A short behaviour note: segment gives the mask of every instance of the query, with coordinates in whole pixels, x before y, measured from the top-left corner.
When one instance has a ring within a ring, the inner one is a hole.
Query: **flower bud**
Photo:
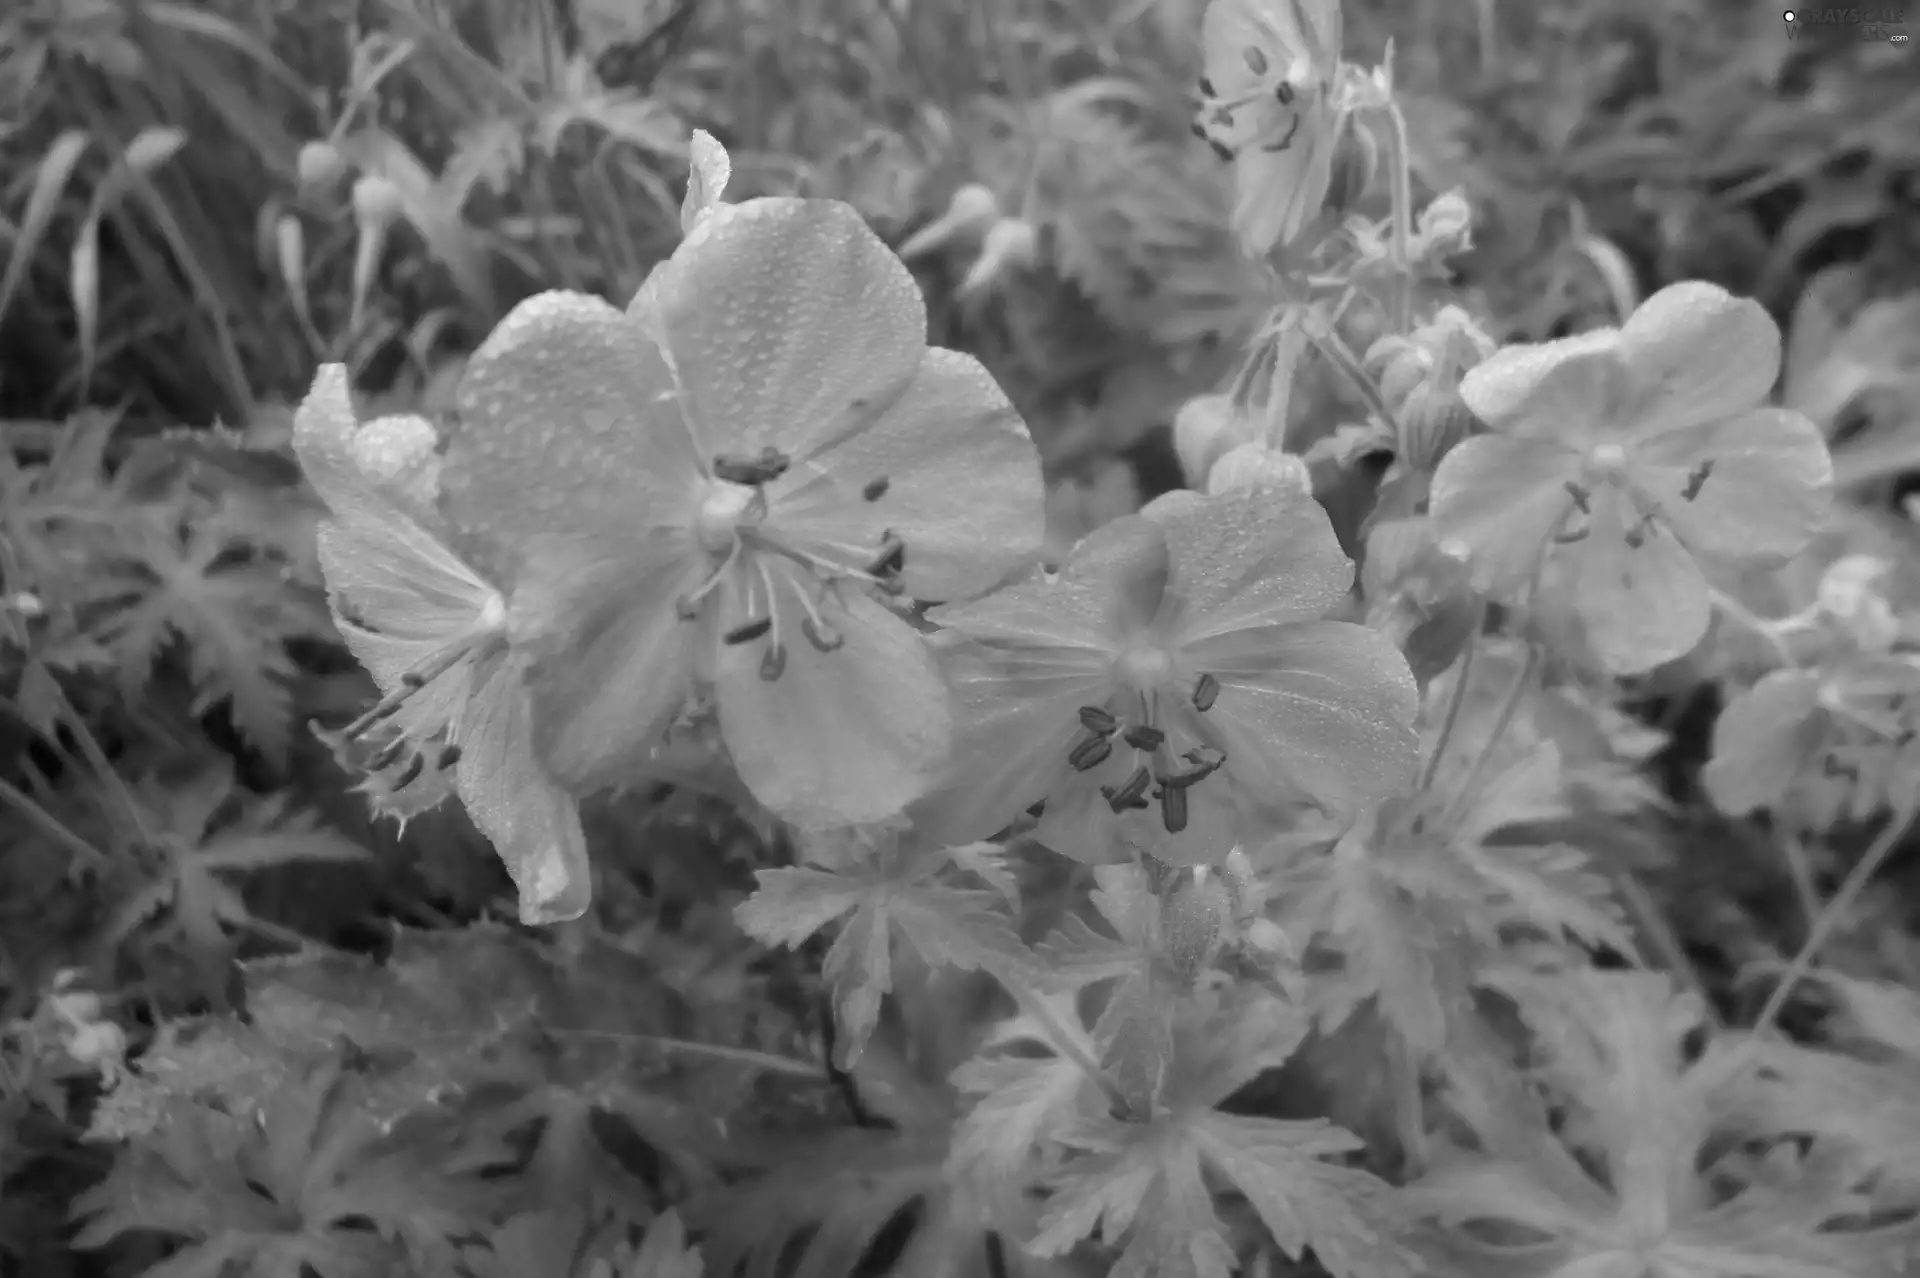
[[[1312,493],[1312,481],[1307,462],[1302,458],[1255,442],[1234,447],[1215,462],[1208,474],[1206,490],[1210,496],[1245,488],[1260,487],[1278,487],[1289,488],[1309,497]]]
[[[1191,983],[1212,966],[1225,940],[1225,926],[1232,914],[1228,889],[1220,875],[1202,868],[1192,872],[1183,882],[1161,898],[1161,933],[1163,954],[1181,979]]]
[[[1197,487],[1206,483],[1214,464],[1232,448],[1254,441],[1253,424],[1235,408],[1230,397],[1224,394],[1207,394],[1187,401],[1176,414],[1173,425],[1174,446],[1188,483]]]
[[[1892,567],[1885,559],[1864,553],[1841,556],[1826,568],[1818,585],[1816,598],[1819,609],[1841,624],[1864,650],[1879,652],[1888,651],[1900,636],[1901,624],[1884,590],[1884,582]]]
[[[352,198],[356,219],[365,228],[386,228],[402,213],[402,201],[399,187],[389,179],[377,174],[366,174],[354,183]]]
[[[1463,310],[1449,305],[1407,337],[1389,336],[1376,343],[1368,352],[1367,363],[1378,371],[1379,387],[1401,430],[1396,450],[1402,463],[1414,471],[1430,475],[1446,452],[1472,432],[1477,421],[1460,397],[1459,386],[1464,374],[1493,352],[1495,345]]]
[[[312,140],[303,145],[298,154],[296,168],[301,189],[312,191],[331,186],[345,177],[348,167],[345,158],[332,143],[324,140]]]
[[[987,229],[980,253],[956,291],[961,296],[970,295],[985,287],[1009,268],[1024,268],[1033,266],[1039,258],[1038,232],[1032,224],[1020,218],[1002,218]]]
[[[1424,264],[1437,265],[1471,248],[1472,209],[1464,195],[1456,188],[1435,197],[1419,215],[1416,233],[1416,255]]]

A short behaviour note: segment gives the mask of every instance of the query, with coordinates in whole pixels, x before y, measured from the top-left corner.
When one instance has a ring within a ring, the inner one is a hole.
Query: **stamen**
[[[890,482],[887,476],[880,476],[868,482],[862,489],[862,497],[869,502],[877,501],[886,494],[890,486]]]
[[[1189,814],[1188,799],[1188,788],[1183,786],[1163,786],[1156,792],[1159,799],[1163,825],[1167,832],[1175,834],[1181,833],[1187,826]]]
[[[1589,490],[1573,481],[1569,480],[1565,482],[1565,488],[1582,514],[1591,514],[1590,499],[1591,494]]]
[[[1143,766],[1136,769],[1126,782],[1118,787],[1101,787],[1100,792],[1116,814],[1131,809],[1143,809],[1149,805],[1145,797],[1152,780],[1149,770]]]
[[[1292,85],[1288,81],[1282,80],[1275,86],[1274,95],[1279,103],[1284,106],[1291,106],[1296,96]]]
[[[1190,125],[1190,131],[1194,136],[1203,140],[1207,140],[1209,136],[1207,128],[1202,122],[1195,120]]]
[[[1211,147],[1219,159],[1223,161],[1231,161],[1236,157],[1233,150],[1217,140],[1210,139]]]
[[[1277,142],[1263,145],[1262,150],[1267,153],[1280,153],[1289,149],[1299,129],[1301,122],[1301,117],[1298,113],[1292,117],[1286,134]]]
[[[1689,474],[1687,483],[1681,494],[1683,499],[1689,501],[1695,500],[1712,472],[1714,464],[1713,458],[1702,462]]]
[[[1270,63],[1264,53],[1256,47],[1248,46],[1243,49],[1243,56],[1250,71],[1257,76],[1264,76],[1270,71]]]
[[[1215,98],[1219,95],[1214,85],[1208,77],[1203,76],[1198,79],[1198,87],[1203,96],[1210,98]]]
[[[1197,681],[1192,694],[1192,704],[1197,711],[1205,713],[1211,709],[1217,700],[1220,690],[1220,684],[1217,678],[1209,673],[1202,673]]]
[[[1627,529],[1624,535],[1625,544],[1631,549],[1639,549],[1644,543],[1651,525],[1651,517],[1644,517]]]
[[[724,481],[758,487],[777,479],[787,472],[792,460],[777,449],[768,446],[755,458],[724,455],[715,458],[713,468],[715,477]]]
[[[1577,530],[1554,535],[1553,541],[1557,544],[1571,544],[1576,543],[1587,538],[1589,534],[1589,529],[1583,528]]]
[[[1202,747],[1185,752],[1181,757],[1195,766],[1189,771],[1164,775],[1158,778],[1163,788],[1182,789],[1189,788],[1203,781],[1225,764],[1226,756],[1223,752]]]
[[[390,790],[397,791],[409,785],[420,776],[424,768],[425,761],[423,755],[415,753],[401,775],[392,783]]]
[[[1080,708],[1078,713],[1081,724],[1091,731],[1103,735],[1110,735],[1118,729],[1118,720],[1109,712],[1101,707],[1088,705]]]
[[[776,589],[768,564],[764,559],[755,559],[755,566],[759,580],[766,595],[768,619],[771,625],[771,642],[762,656],[759,672],[762,681],[774,682],[783,674],[786,667],[787,653],[782,637]]]
[[[366,766],[369,771],[381,771],[393,765],[412,745],[406,737],[402,736],[396,738],[384,746],[369,759]]]
[[[1163,731],[1145,724],[1128,726],[1122,738],[1135,749],[1151,753],[1165,743],[1166,735]]]
[[[703,600],[724,581],[738,561],[742,552],[743,542],[737,535],[721,564],[697,588],[676,600],[676,613],[681,621],[697,621]]]
[[[775,642],[768,647],[763,654],[759,670],[759,676],[764,682],[776,682],[785,671],[787,657],[785,645]]]
[[[1113,747],[1108,737],[1096,735],[1083,739],[1070,751],[1068,757],[1070,764],[1076,771],[1086,772],[1106,761],[1111,756]]]
[[[877,578],[893,577],[904,569],[906,550],[905,542],[895,533],[890,530],[883,534],[881,551],[877,557],[868,564],[866,572]]]
[[[747,622],[728,631],[723,636],[723,643],[730,645],[738,645],[748,643],[769,633],[773,625],[772,617],[764,617]]]
[[[820,619],[810,608],[808,614],[801,622],[801,630],[803,635],[816,650],[822,653],[830,653],[844,646],[845,641],[844,637]]]
[[[461,747],[456,744],[448,744],[440,751],[436,764],[438,770],[445,771],[454,767],[461,760],[463,753]]]

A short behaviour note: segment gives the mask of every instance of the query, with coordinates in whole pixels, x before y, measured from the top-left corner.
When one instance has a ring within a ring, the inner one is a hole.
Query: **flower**
[[[1266,486],[1213,496],[1176,492],[1091,534],[1055,578],[1018,584],[977,602],[933,610],[944,654],[966,715],[947,786],[914,813],[924,831],[957,842],[987,836],[1044,799],[1037,838],[1076,859],[1102,863],[1139,851],[1174,865],[1218,864],[1236,844],[1268,836],[1276,812],[1295,801],[1350,815],[1408,784],[1414,761],[1417,694],[1406,664],[1386,639],[1358,625],[1321,620],[1346,600],[1354,576],[1322,508],[1294,486]]]
[[[446,487],[455,518],[519,549],[509,628],[538,659],[534,679],[537,746],[558,777],[580,791],[631,780],[693,689],[711,683],[723,738],[744,783],[773,813],[802,826],[881,820],[918,796],[944,760],[952,731],[948,696],[922,636],[881,598],[967,599],[1038,555],[1045,521],[1039,461],[1023,423],[988,374],[970,356],[926,347],[924,302],[906,269],[847,204],[776,197],[709,207],[625,313],[593,297],[559,291],[534,297],[512,311],[474,357],[461,392],[462,425],[448,453]]]
[[[531,926],[578,918],[591,902],[590,868],[575,802],[553,782],[533,756],[525,661],[507,643],[507,597],[448,547],[449,534],[433,510],[439,462],[435,429],[423,418],[397,416],[356,423],[343,365],[324,365],[296,415],[293,441],[304,472],[331,512],[319,527],[318,551],[335,623],[354,656],[371,673],[382,695],[374,707],[341,732],[322,735],[366,760],[365,788],[379,809],[404,820],[457,792],[475,824],[495,847],[519,889],[520,918]]]
[[[1495,593],[1514,592],[1541,571],[1564,580],[1595,657],[1618,675],[1645,671],[1692,651],[1710,623],[1710,592],[1700,564],[1779,565],[1806,547],[1826,515],[1832,483],[1832,462],[1817,429],[1800,413],[1762,406],[1780,369],[1780,335],[1764,308],[1705,282],[1684,282],[1661,290],[1642,304],[1622,327],[1502,350],[1468,372],[1459,389],[1468,407],[1495,433],[1466,439],[1447,452],[1433,479],[1430,507],[1438,537],[1460,543],[1474,563],[1476,588]]]
[[[1342,121],[1336,90],[1342,43],[1342,17],[1338,0],[1211,0],[1201,22],[1206,75],[1199,81],[1203,104],[1193,130],[1234,166],[1236,196],[1232,225],[1248,252],[1259,259],[1292,241],[1325,203]]]

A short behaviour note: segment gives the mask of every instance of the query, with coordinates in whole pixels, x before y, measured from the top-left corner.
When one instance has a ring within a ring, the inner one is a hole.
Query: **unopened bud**
[[[1222,946],[1226,924],[1231,916],[1229,888],[1220,875],[1196,871],[1162,898],[1161,917],[1162,950],[1171,967],[1184,981],[1193,982],[1212,965]]]
[[[1493,352],[1495,345],[1464,310],[1449,305],[1409,335],[1384,337],[1369,350],[1366,363],[1376,371],[1382,396],[1394,414],[1401,433],[1396,449],[1401,462],[1414,472],[1430,475],[1443,456],[1475,429],[1476,420],[1459,395],[1459,385],[1465,373]]]
[[[1437,265],[1469,249],[1472,244],[1472,210],[1464,195],[1456,189],[1441,194],[1433,199],[1419,215],[1416,233],[1416,255],[1424,262]]]
[[[356,218],[362,227],[384,227],[390,225],[402,213],[402,201],[399,189],[391,180],[376,174],[366,174],[354,183],[352,199]]]
[[[991,226],[984,238],[980,254],[956,291],[964,297],[985,287],[1009,268],[1021,268],[1033,266],[1039,257],[1038,234],[1033,225],[1019,218],[1003,218]]]
[[[1235,447],[1217,460],[1208,474],[1206,492],[1212,496],[1241,489],[1261,487],[1281,487],[1310,497],[1312,490],[1312,479],[1304,458],[1255,443]]]
[[[302,189],[312,191],[330,187],[344,178],[348,168],[346,159],[332,143],[324,140],[313,140],[304,144],[299,151],[296,165],[298,179]]]
[[[1835,560],[1824,572],[1817,588],[1817,606],[1845,627],[1862,648],[1871,651],[1887,651],[1900,636],[1900,622],[1884,590],[1884,582],[1892,567],[1887,561],[1877,556],[1851,553]]]
[[[1254,425],[1235,408],[1230,397],[1224,394],[1206,394],[1187,401],[1176,414],[1173,425],[1174,446],[1188,483],[1197,487],[1206,483],[1215,463],[1233,447],[1251,442],[1255,439]]]

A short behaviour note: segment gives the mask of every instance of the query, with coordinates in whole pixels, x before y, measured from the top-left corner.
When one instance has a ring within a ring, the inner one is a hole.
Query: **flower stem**
[[[1506,732],[1531,686],[1539,661],[1539,648],[1527,641],[1521,668],[1503,699],[1494,721],[1474,761],[1444,810],[1441,826],[1447,828],[1458,819],[1478,789]]]
[[[1432,785],[1441,760],[1450,746],[1459,722],[1473,674],[1474,656],[1481,633],[1481,621],[1476,621],[1473,636],[1463,649],[1455,679],[1434,748],[1423,766],[1417,790],[1426,792]],[[1480,615],[1484,618],[1484,604]]]
[[[1390,294],[1389,313],[1393,333],[1404,335],[1411,331],[1413,271],[1411,261],[1411,246],[1414,221],[1410,145],[1405,118],[1397,103],[1389,96],[1384,112],[1389,123],[1390,153],[1388,159],[1391,200],[1390,260],[1394,268]]]

